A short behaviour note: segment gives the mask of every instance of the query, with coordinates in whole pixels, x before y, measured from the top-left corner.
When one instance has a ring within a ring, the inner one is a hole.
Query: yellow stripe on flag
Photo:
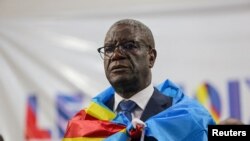
[[[91,102],[89,107],[86,110],[85,108],[86,113],[100,120],[111,120],[115,118],[116,114],[112,111],[94,102]]]
[[[126,133],[124,132],[126,132],[126,128],[123,129],[118,132]]]

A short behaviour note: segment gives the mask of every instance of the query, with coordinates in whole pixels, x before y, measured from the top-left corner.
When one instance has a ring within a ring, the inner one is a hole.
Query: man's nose
[[[124,53],[121,51],[120,46],[117,46],[114,50],[112,55],[111,58],[111,59],[115,59],[119,58],[124,57]]]

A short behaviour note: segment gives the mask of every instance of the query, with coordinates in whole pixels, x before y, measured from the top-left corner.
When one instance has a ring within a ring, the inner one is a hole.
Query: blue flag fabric
[[[160,141],[207,141],[208,125],[214,125],[215,121],[207,110],[199,103],[195,100],[187,96],[173,83],[169,80],[167,80],[155,87],[163,94],[169,96],[173,98],[173,102],[172,106],[158,114],[150,118],[145,122],[146,126],[145,133],[146,136],[151,136],[155,138]],[[93,98],[93,101],[105,107],[104,103],[114,95],[114,88],[110,87],[104,91],[97,96]],[[118,114],[114,120],[113,118],[113,122],[123,124],[127,126],[128,132],[132,127],[131,123],[126,120]]]

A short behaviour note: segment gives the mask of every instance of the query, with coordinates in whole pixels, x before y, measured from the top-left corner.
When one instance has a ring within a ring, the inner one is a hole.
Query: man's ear
[[[153,48],[149,51],[149,66],[151,69],[154,65],[157,55],[157,51]]]

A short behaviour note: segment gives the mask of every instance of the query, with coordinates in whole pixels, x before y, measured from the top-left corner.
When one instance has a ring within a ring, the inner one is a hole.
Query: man
[[[207,140],[207,124],[216,124],[207,110],[198,103],[184,95],[180,89],[168,80],[157,86],[152,85],[152,78],[151,69],[153,68],[157,54],[155,47],[153,35],[148,27],[139,21],[131,19],[124,19],[113,24],[108,31],[104,43],[104,47],[99,48],[98,51],[101,55],[104,61],[105,74],[111,86],[93,99],[89,107],[81,111],[69,121],[67,129],[65,134],[64,141],[70,141],[74,139],[85,140],[102,140],[123,141],[127,140],[166,141],[200,141]]]

